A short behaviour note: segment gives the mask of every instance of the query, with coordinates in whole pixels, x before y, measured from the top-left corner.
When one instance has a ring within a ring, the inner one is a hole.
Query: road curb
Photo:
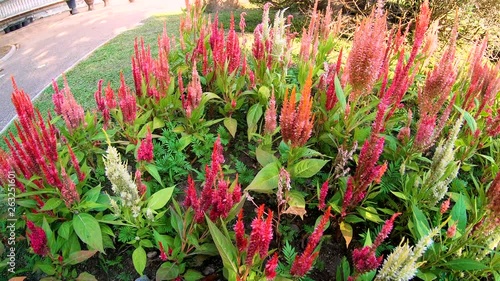
[[[10,45],[11,48],[7,54],[0,58],[0,63],[2,63],[6,61],[13,55],[16,50],[17,49],[15,45]]]

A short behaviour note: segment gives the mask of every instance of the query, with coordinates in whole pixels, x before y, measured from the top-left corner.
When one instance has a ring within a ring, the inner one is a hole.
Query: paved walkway
[[[0,62],[0,93],[0,130],[4,129],[15,117],[15,111],[10,98],[12,92],[11,75],[15,78],[17,85],[33,98],[35,97],[57,77],[87,56],[94,50],[120,33],[134,27],[143,20],[156,13],[180,11],[184,4],[183,0],[135,0],[134,4],[126,0],[111,0],[106,8],[101,4],[95,5],[95,11],[89,11],[85,8],[79,8],[80,13],[72,16],[67,12],[38,20],[29,25],[18,30],[7,34],[0,34],[0,47],[6,45],[15,45],[19,48],[4,62]]]

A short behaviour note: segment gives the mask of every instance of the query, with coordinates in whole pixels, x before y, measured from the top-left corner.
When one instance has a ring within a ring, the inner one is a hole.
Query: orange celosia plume
[[[310,68],[309,73],[302,91],[302,96],[297,108],[295,107],[296,95],[295,87],[289,96],[288,90],[287,90],[284,97],[283,106],[280,118],[281,133],[284,141],[289,142],[292,147],[304,146],[307,142],[311,135],[314,122],[314,117],[311,112],[312,108],[311,88],[312,84],[312,68]]]

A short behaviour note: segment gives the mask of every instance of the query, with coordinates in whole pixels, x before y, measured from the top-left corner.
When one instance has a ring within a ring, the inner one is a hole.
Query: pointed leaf
[[[224,125],[228,130],[229,132],[232,136],[234,139],[237,129],[237,120],[230,117],[228,117],[224,119]]]
[[[61,199],[57,198],[50,198],[50,199],[46,201],[44,205],[40,210],[41,211],[48,211],[53,210],[62,204],[63,202]]]
[[[328,161],[329,160],[313,159],[305,159],[300,161],[291,167],[290,172],[290,176],[293,178],[309,178],[317,174],[323,167]]]
[[[268,164],[263,168],[259,171],[253,180],[245,190],[249,190],[264,193],[270,193],[276,188],[278,184],[280,167],[278,162],[273,162]]]
[[[247,116],[247,124],[248,130],[247,128],[248,140],[250,141],[252,137],[252,136],[257,130],[258,123],[262,116],[263,112],[262,105],[258,103],[252,106],[248,111]]]
[[[179,277],[180,269],[179,271],[179,266],[173,263],[169,262],[166,262],[161,265],[161,267],[157,269],[156,276],[156,280],[173,280],[178,277]]]
[[[344,112],[346,108],[346,98],[343,90],[339,79],[337,75],[335,75],[334,83],[335,87],[335,92],[340,105],[341,105],[341,109],[343,113]]]
[[[78,213],[73,218],[73,227],[76,233],[81,240],[92,248],[104,253],[102,236],[101,231],[99,224],[96,219],[92,216],[88,214],[84,213]]]
[[[270,163],[278,161],[276,157],[273,153],[265,150],[260,147],[257,147],[256,150],[256,156],[257,160],[262,167],[263,165],[263,167]]]
[[[158,191],[151,196],[148,201],[148,208],[155,210],[159,209],[164,207],[171,198],[172,194],[174,190],[174,187],[167,187],[169,188],[164,188]]]
[[[184,280],[189,281],[195,281],[200,280],[204,277],[200,272],[190,269],[189,268],[186,272],[186,273],[183,274]]]
[[[464,259],[457,259],[449,261],[446,261],[445,266],[453,270],[457,270],[461,271],[466,270],[483,270],[488,268],[487,266],[480,262],[472,259],[462,258]]]
[[[236,259],[237,252],[235,247],[231,241],[226,237],[208,217],[206,218],[210,233],[216,246],[223,261],[224,267],[233,271],[237,273],[238,269],[235,263]]]
[[[74,252],[70,254],[68,259],[64,260],[65,265],[66,264],[75,265],[84,261],[92,257],[98,251],[93,251],[81,250],[83,251]]]
[[[151,164],[147,164],[145,167],[149,174],[154,177],[156,181],[163,187],[164,187],[163,181],[161,180],[161,176],[159,174],[156,166]]]
[[[135,249],[132,255],[132,258],[134,267],[139,274],[140,275],[142,275],[144,270],[146,266],[147,260],[147,256],[145,250],[141,247],[139,245],[139,247]]]

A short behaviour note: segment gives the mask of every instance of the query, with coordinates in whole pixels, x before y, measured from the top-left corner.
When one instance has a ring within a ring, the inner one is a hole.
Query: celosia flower
[[[415,275],[420,265],[417,261],[424,253],[428,247],[433,243],[432,238],[439,233],[439,229],[436,228],[431,230],[429,234],[421,238],[413,250],[407,243],[406,243],[397,247],[393,251],[387,258],[378,273],[375,279],[376,281],[399,280],[404,281],[411,280]]]
[[[194,181],[190,175],[188,175],[188,184],[185,198],[184,202],[184,206],[187,208],[192,207],[196,211],[199,207],[199,202],[197,192],[196,190]]]
[[[268,106],[265,113],[265,117],[264,134],[271,135],[273,134],[275,130],[277,125],[276,122],[277,115],[276,108],[276,102],[275,98],[274,93],[272,93]]]
[[[290,175],[286,169],[282,167],[280,170],[277,190],[276,197],[277,195],[277,200],[278,208],[283,205],[286,204],[285,195],[284,197],[285,192],[287,192],[291,190],[290,179]]]
[[[449,46],[443,55],[439,63],[427,76],[424,88],[418,95],[417,102],[421,117],[417,124],[417,134],[414,143],[414,147],[422,152],[431,146],[439,132],[438,130],[435,130],[437,117],[438,113],[442,108],[449,96],[452,87],[456,79],[458,73],[455,63],[455,46],[457,34],[457,27],[455,26],[453,30]],[[446,110],[441,119],[445,121],[448,116],[445,116]],[[437,127],[443,127],[439,123]]]
[[[163,242],[159,242],[160,252],[160,259],[163,261],[167,261],[168,258],[165,252],[164,247],[162,243]]]
[[[135,182],[137,186],[139,196],[141,196],[141,197],[145,194],[147,190],[147,186],[142,182],[142,174],[140,170],[138,168],[135,173]]]
[[[8,138],[3,138],[10,151],[12,161],[18,172],[28,179],[35,175],[47,180],[48,183],[55,186],[60,186],[61,182],[56,166],[58,159],[56,132],[54,125],[51,121],[51,114],[45,121],[41,116],[40,112],[34,108],[28,95],[22,90],[18,89],[14,79],[12,79],[14,90],[12,94],[12,100],[20,121],[14,121],[18,134],[18,139],[9,131],[10,142]],[[39,188],[43,188],[43,180],[34,180],[34,182]],[[16,186],[23,191],[25,187],[17,180]]]
[[[61,194],[61,196],[65,204],[68,208],[74,203],[80,201],[80,197],[78,192],[77,192],[75,184],[67,174],[63,166],[61,169],[61,178],[63,179],[62,183],[59,187]]]
[[[77,173],[78,177],[78,179],[80,182],[84,180],[85,179],[85,175],[81,170],[78,159],[76,157],[70,145],[68,143],[67,145],[68,151],[70,155],[71,162]]]
[[[240,12],[240,18],[239,27],[242,34],[245,32],[246,23],[245,20],[245,16],[247,15],[246,12],[242,12],[241,14]]]
[[[496,217],[500,217],[500,172],[498,172],[495,178],[488,189],[486,195],[488,201],[488,205],[487,206],[491,213],[491,216]]]
[[[187,87],[187,94],[185,95],[181,93],[182,104],[188,118],[190,117],[193,110],[198,107],[202,97],[202,91],[200,78],[198,72],[196,68],[196,61],[193,65],[192,75],[192,79]]]
[[[231,14],[230,27],[227,38],[226,43],[226,60],[228,63],[228,69],[229,73],[233,73],[233,72],[237,71],[240,65],[241,55],[240,45],[238,37],[234,28],[234,17],[232,13]]]
[[[239,252],[241,253],[247,249],[248,241],[248,240],[245,236],[245,230],[243,220],[243,209],[241,209],[238,215],[238,219],[234,227],[236,241],[236,245],[238,249]]]
[[[384,61],[386,46],[386,35],[387,31],[386,16],[381,16],[377,17],[373,11],[370,16],[364,20],[355,32],[351,51],[348,56],[342,80],[352,86],[352,92],[348,99],[352,101],[356,100],[359,96],[366,95],[370,93],[374,84],[380,75]]]
[[[53,95],[54,109],[57,114],[62,116],[66,124],[67,128],[71,131],[75,129],[84,124],[84,112],[82,107],[75,99],[70,89],[65,75],[63,75],[64,83],[64,87],[60,92],[55,81],[53,81],[54,94]]]
[[[192,180],[189,176],[188,179],[188,188],[185,201],[184,203],[186,207],[192,206],[195,212],[195,220],[199,223],[204,222],[204,214],[208,214],[211,220],[215,220],[219,217],[226,218],[234,203],[240,202],[241,194],[241,188],[236,178],[233,184],[234,186],[233,190],[229,190],[229,182],[224,179],[221,165],[224,161],[223,150],[219,137],[214,144],[214,147],[212,153],[212,160],[211,165],[205,167],[205,183],[201,192],[201,197],[198,199],[197,193]]]
[[[446,237],[449,238],[453,238],[455,236],[456,232],[457,222],[456,222],[452,224],[448,229],[446,233]]]
[[[120,197],[122,202],[124,206],[131,207],[135,206],[139,203],[140,199],[137,187],[131,176],[128,171],[126,164],[122,164],[120,155],[114,146],[108,145],[106,153],[103,160],[105,167],[105,172],[112,185],[112,189],[115,194]]]
[[[271,241],[273,236],[272,223],[272,212],[270,209],[268,212],[268,216],[265,221],[263,217],[265,206],[261,205],[258,210],[257,217],[253,220],[251,225],[252,231],[250,235],[249,244],[247,250],[246,264],[250,267],[253,263],[253,259],[255,254],[259,254],[260,258],[264,258],[267,254],[269,247]]]
[[[302,91],[301,99],[296,110],[295,101],[296,96],[295,87],[292,91],[290,96],[288,93],[288,88],[285,94],[282,111],[281,112],[280,119],[281,133],[284,141],[289,143],[293,147],[297,147],[304,146],[311,136],[314,123],[314,118],[311,111],[312,107],[311,87],[312,85],[312,67],[310,67],[308,76]]]
[[[150,129],[148,125],[148,131],[144,140],[142,140],[139,146],[137,153],[137,160],[138,162],[142,161],[149,162],[149,163],[153,162],[153,147],[151,130]]]
[[[327,194],[329,189],[328,180],[322,184],[321,190],[320,188],[319,202],[318,207],[320,210],[325,208],[326,206],[325,202]]]
[[[433,157],[429,175],[424,182],[422,186],[431,190],[431,195],[428,202],[429,206],[433,206],[444,197],[448,189],[448,185],[457,175],[459,166],[457,164],[453,171],[449,174],[447,178],[443,179],[444,175],[449,172],[447,168],[449,164],[453,162],[454,158],[454,146],[462,125],[464,119],[458,119],[450,132],[448,139],[437,146]]]
[[[359,274],[365,273],[378,268],[383,260],[382,256],[376,258],[375,250],[374,252],[370,246],[366,246],[361,249],[357,248],[353,250],[352,255],[353,262],[355,270]]]
[[[441,205],[440,210],[440,214],[442,215],[449,209],[450,205],[450,198],[448,198],[448,199],[444,201]]]
[[[279,258],[277,253],[275,252],[272,258],[269,260],[268,261],[265,266],[265,271],[266,279],[269,280],[274,280],[274,279],[276,276],[276,269],[278,265]]]
[[[308,240],[308,243],[305,250],[301,255],[297,255],[292,265],[290,270],[290,274],[294,276],[301,277],[307,274],[311,268],[315,260],[319,253],[317,250],[315,253],[315,249],[319,243],[325,229],[327,222],[329,222],[331,211],[330,205],[325,212],[320,222],[311,235]]]
[[[27,221],[27,226],[30,232],[27,235],[30,241],[31,246],[33,249],[35,254],[39,255],[43,257],[43,256],[47,255],[48,251],[47,239],[45,231],[40,227],[36,226],[33,222],[29,221]]]
[[[126,84],[123,73],[120,73],[120,87],[118,93],[119,100],[119,104],[123,117],[123,121],[128,124],[133,124],[136,118],[137,111],[136,98],[134,94],[130,90]]]

